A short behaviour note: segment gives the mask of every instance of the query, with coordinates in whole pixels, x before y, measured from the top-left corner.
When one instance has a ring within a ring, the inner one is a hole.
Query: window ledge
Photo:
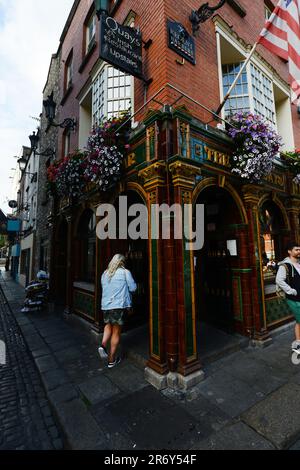
[[[97,44],[97,43],[95,40],[91,45],[82,62],[78,70],[79,73],[82,73],[85,67],[89,60],[96,48]]]
[[[73,89],[73,84],[70,84],[66,91],[65,92],[65,93],[60,103],[61,105],[65,105],[64,104],[66,101],[68,97]]]
[[[247,13],[243,6],[237,1],[235,0],[227,0],[227,3],[235,10],[238,15],[242,17],[242,18],[246,16]]]

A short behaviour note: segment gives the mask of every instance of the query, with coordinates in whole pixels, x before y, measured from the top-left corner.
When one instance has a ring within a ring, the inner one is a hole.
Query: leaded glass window
[[[252,93],[253,95],[253,106],[255,114],[259,114],[260,115],[269,121],[274,125],[276,124],[275,115],[275,107],[273,91],[273,86],[272,81],[255,66],[256,65],[250,64],[251,70]]]
[[[131,108],[132,82],[132,78],[131,76],[120,71],[109,65],[105,65],[101,70],[93,84],[93,124],[99,122],[104,118],[111,118],[115,116],[119,116],[123,112]]]
[[[234,114],[239,111],[249,111],[250,107],[248,85],[247,73],[246,69],[245,69],[238,81],[225,105],[225,115],[227,116],[231,114]],[[241,68],[242,63],[237,63],[235,64],[226,64],[222,66],[223,78],[223,86],[224,96],[226,95],[229,89],[236,77]]]

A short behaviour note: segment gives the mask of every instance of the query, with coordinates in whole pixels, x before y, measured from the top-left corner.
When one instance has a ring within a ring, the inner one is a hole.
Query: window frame
[[[72,87],[73,83],[74,70],[73,55],[73,49],[72,49],[69,54],[67,59],[65,63],[64,85],[64,89],[65,93]]]

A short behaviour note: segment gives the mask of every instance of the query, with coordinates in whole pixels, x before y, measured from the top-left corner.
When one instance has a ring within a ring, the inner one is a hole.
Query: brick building
[[[37,202],[36,241],[34,259],[34,276],[41,269],[49,272],[51,269],[52,226],[52,216],[54,209],[54,202],[47,192],[47,168],[55,158],[57,154],[57,149],[58,129],[55,127],[49,127],[44,109],[40,116],[40,126],[38,132],[37,153],[43,153],[39,157],[39,166]],[[46,83],[43,92],[43,101],[53,92],[53,98],[58,102],[60,95],[60,88],[59,84],[61,60],[59,49],[57,53],[52,55],[51,59]],[[59,112],[56,117],[59,118]]]
[[[282,309],[275,298],[273,270],[265,269],[264,257],[280,260],[284,255],[284,243],[291,237],[299,239],[300,193],[283,164],[279,162],[273,174],[260,185],[247,184],[231,173],[228,156],[233,149],[232,142],[217,125],[210,111],[217,108],[274,6],[270,0],[236,1],[228,0],[200,29],[194,39],[196,60],[191,60],[179,50],[169,47],[168,20],[180,24],[185,37],[192,38],[191,12],[201,7],[198,0],[146,0],[118,0],[110,3],[110,14],[118,23],[141,29],[144,44],[143,53],[144,81],[123,73],[99,59],[99,28],[93,1],[75,0],[61,38],[60,97],[60,120],[71,117],[78,121],[75,131],[58,130],[58,157],[62,157],[72,150],[85,147],[92,124],[130,107],[134,116],[130,141],[131,147],[122,181],[116,189],[105,194],[94,191],[86,192],[74,205],[65,200],[59,202],[54,218],[54,232],[52,277],[54,295],[71,312],[81,316],[97,329],[101,329],[100,292],[100,275],[115,252],[126,252],[139,287],[135,302],[136,320],[149,322],[149,359],[146,373],[149,380],[159,387],[164,387],[168,372],[176,373],[181,386],[186,386],[202,378],[198,336],[203,322],[248,336],[259,342],[267,341],[271,329],[291,319],[289,312]],[[103,202],[116,202],[120,194],[127,195],[132,203],[141,202],[149,208],[154,203],[204,203],[206,208],[205,244],[203,249],[193,253],[185,250],[182,240],[99,241],[95,236],[96,208]],[[284,149],[291,150],[300,145],[300,122],[296,107],[290,101],[287,64],[258,45],[257,50],[223,111],[223,116],[238,110],[256,111],[273,123],[284,140]]]

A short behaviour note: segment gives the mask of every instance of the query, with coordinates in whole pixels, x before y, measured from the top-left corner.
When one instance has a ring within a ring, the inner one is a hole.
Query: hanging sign
[[[169,47],[176,52],[181,56],[190,62],[195,65],[196,64],[195,53],[195,41],[193,37],[189,35],[184,26],[179,23],[169,20],[167,21],[168,31],[168,35]]]
[[[100,22],[100,57],[105,61],[122,71],[138,78],[143,78],[142,65],[142,35],[137,29],[121,25],[113,18],[105,15],[101,15]]]

